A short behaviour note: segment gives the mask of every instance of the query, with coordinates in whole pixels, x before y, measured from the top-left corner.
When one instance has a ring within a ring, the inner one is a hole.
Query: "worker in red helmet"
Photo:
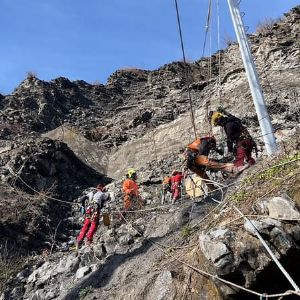
[[[183,176],[182,172],[180,172],[175,170],[172,172],[171,181],[170,179],[171,184],[172,198],[172,203],[174,204],[181,196],[182,182]]]
[[[110,194],[106,190],[104,185],[98,184],[96,188],[89,192],[84,194],[83,196],[78,199],[81,204],[81,211],[85,216],[84,224],[83,225],[77,238],[77,249],[80,247],[85,237],[87,238],[86,244],[89,245],[92,243],[93,237],[96,231],[99,224],[100,214],[101,211],[104,206],[105,202],[107,202],[110,198]]]

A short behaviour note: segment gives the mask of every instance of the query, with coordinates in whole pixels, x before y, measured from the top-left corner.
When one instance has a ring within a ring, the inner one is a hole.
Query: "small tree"
[[[258,23],[256,27],[256,33],[259,34],[265,35],[267,33],[271,32],[275,23],[276,23],[281,20],[280,19],[276,19],[268,18],[263,21]]]
[[[31,79],[37,79],[37,73],[33,71],[28,71],[26,75],[27,79],[33,80]]]
[[[236,42],[232,37],[228,36],[224,36],[223,41],[226,46],[227,47],[228,47],[236,43]]]

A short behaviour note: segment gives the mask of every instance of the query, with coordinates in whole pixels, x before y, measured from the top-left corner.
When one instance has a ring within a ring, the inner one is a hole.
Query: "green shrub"
[[[81,300],[83,299],[89,294],[93,291],[93,287],[92,286],[88,286],[80,290],[79,295],[79,299]]]

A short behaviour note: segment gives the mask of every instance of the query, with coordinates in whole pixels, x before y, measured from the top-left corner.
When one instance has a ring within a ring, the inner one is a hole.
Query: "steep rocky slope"
[[[224,284],[216,276],[262,293],[279,293],[291,289],[259,242],[252,227],[235,212],[232,202],[249,217],[299,285],[298,264],[294,263],[299,256],[299,127],[300,7],[297,7],[269,28],[249,37],[267,103],[281,151],[278,157],[267,160],[263,146],[256,166],[244,173],[242,182],[230,183],[223,188],[226,198],[218,192],[212,197],[223,201],[218,206],[210,197],[200,198],[193,202],[186,198],[179,204],[165,207],[129,218],[129,223],[120,224],[120,219],[114,214],[113,225],[108,229],[101,225],[92,248],[85,247],[76,253],[70,251],[80,225],[78,206],[72,203],[82,190],[101,181],[109,183],[110,179],[106,175],[117,180],[109,186],[112,194],[111,208],[114,212],[122,207],[121,180],[127,167],[133,166],[139,170],[142,195],[149,207],[160,206],[159,192],[161,176],[182,165],[181,150],[193,137],[187,88],[189,84],[194,106],[198,133],[205,134],[210,130],[206,117],[207,110],[221,105],[242,118],[259,144],[262,140],[238,48],[236,43],[209,58],[186,64],[175,62],[153,71],[131,69],[116,71],[108,80],[107,85],[92,85],[82,81],[72,82],[63,77],[47,83],[30,74],[11,95],[0,96],[1,144],[0,154],[2,183],[0,224],[1,234],[0,255],[2,299],[181,299],[254,299],[255,296]],[[184,75],[187,67],[189,75],[188,82]]]

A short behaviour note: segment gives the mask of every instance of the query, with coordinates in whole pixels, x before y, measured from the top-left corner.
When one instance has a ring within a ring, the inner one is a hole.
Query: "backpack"
[[[167,191],[171,191],[171,177],[168,176],[164,178],[162,183],[163,187],[163,190]]]

